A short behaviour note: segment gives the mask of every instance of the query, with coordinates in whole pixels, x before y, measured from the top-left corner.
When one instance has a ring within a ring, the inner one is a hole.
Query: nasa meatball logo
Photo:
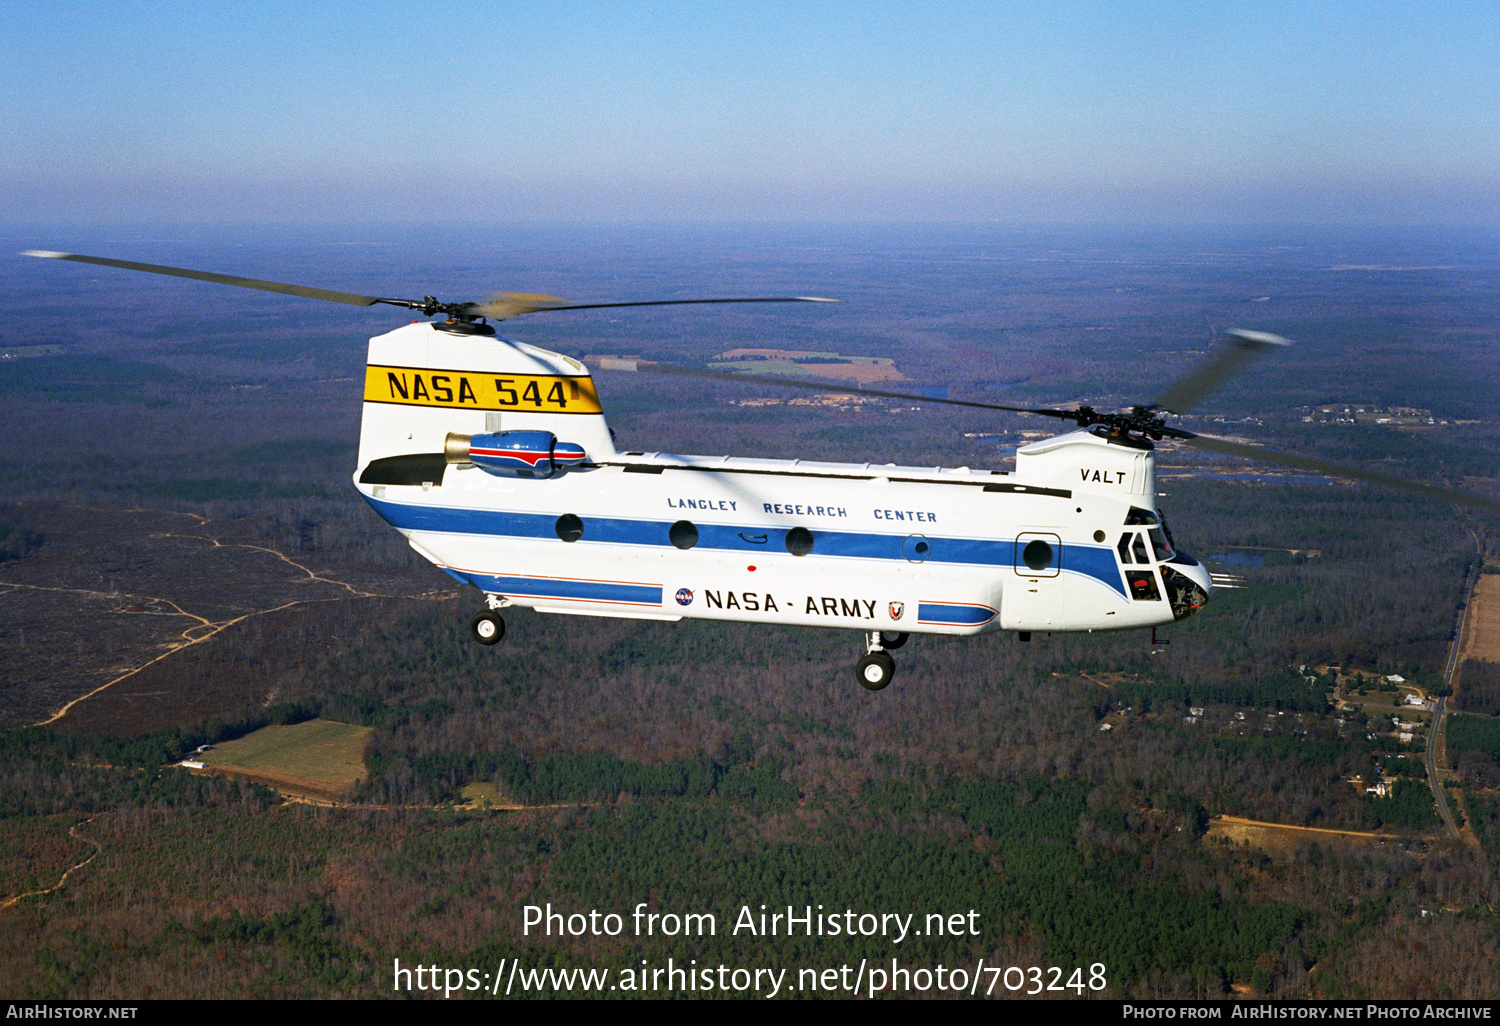
[[[682,606],[687,606],[691,604],[694,597],[694,593],[691,589],[685,588],[681,588],[676,593],[676,602]]]

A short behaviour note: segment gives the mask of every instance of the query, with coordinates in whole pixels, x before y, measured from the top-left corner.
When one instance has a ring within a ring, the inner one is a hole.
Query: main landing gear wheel
[[[863,656],[857,664],[856,674],[860,684],[868,690],[877,691],[886,687],[894,677],[895,665],[893,658],[883,651],[876,651]]]
[[[887,651],[899,649],[906,644],[909,636],[907,632],[885,631],[879,632],[881,647]]]
[[[496,644],[503,638],[505,631],[504,619],[496,612],[485,610],[478,613],[471,619],[470,626],[471,632],[475,640],[482,645],[490,646]]]

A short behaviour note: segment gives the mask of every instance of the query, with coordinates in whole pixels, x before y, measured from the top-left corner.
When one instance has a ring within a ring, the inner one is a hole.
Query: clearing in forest
[[[1401,843],[1411,839],[1387,833],[1306,827],[1252,820],[1229,816],[1217,816],[1209,821],[1208,835],[1211,839],[1222,838],[1237,843],[1246,843],[1272,854],[1291,855],[1299,844],[1314,842],[1322,844],[1359,845]]]
[[[1476,659],[1500,662],[1500,575],[1487,573],[1480,575],[1472,591],[1460,651],[1460,660]]]
[[[709,368],[765,376],[799,377],[806,376],[864,384],[904,381],[905,377],[896,367],[893,359],[885,357],[852,357],[834,353],[760,348],[752,349],[743,348],[728,351],[713,358]]]
[[[234,741],[222,743],[200,757],[210,771],[238,773],[283,791],[330,799],[337,799],[348,786],[366,777],[364,753],[374,729],[323,719],[315,719],[289,726],[268,726]]]

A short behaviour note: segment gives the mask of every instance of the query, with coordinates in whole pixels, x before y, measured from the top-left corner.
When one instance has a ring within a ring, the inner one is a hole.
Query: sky
[[[0,0],[5,27],[0,53],[0,222],[694,221],[1499,224],[1500,214],[1500,2],[950,3],[508,3],[52,2]]]

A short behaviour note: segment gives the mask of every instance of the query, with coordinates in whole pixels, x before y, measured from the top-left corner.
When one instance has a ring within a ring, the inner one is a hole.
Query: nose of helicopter
[[[1167,563],[1161,566],[1163,580],[1170,602],[1174,619],[1180,621],[1192,615],[1207,604],[1213,592],[1212,578],[1208,569],[1190,555],[1179,552]]]

